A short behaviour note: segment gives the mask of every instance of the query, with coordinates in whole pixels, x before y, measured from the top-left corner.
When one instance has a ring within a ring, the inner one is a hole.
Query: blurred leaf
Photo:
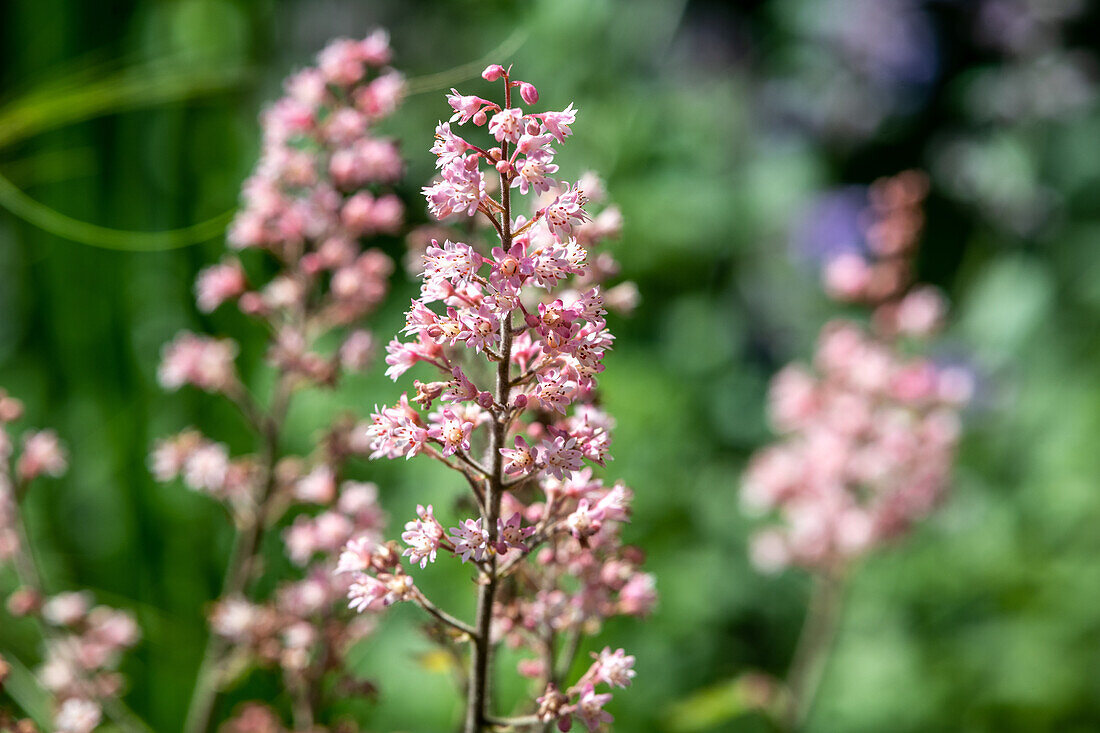
[[[3,689],[42,730],[50,730],[52,726],[50,711],[50,696],[41,686],[31,671],[26,668],[19,660],[11,656],[5,656],[4,659],[10,667],[8,678],[4,682]]]

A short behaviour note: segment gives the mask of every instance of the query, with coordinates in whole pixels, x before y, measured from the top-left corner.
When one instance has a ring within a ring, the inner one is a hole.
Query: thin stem
[[[489,716],[485,722],[495,727],[507,730],[513,730],[519,727],[538,725],[542,723],[536,715],[527,715],[529,716],[509,717],[502,718]]]
[[[478,631],[473,627],[439,608],[435,605],[421,592],[417,589],[416,603],[421,606],[424,610],[441,622],[454,629],[473,638],[478,637]]]
[[[41,572],[31,544],[21,503],[29,487],[29,483],[20,477],[13,489],[16,499],[13,511],[14,526],[19,547],[13,558],[13,564],[20,584],[31,588],[41,596],[45,595]],[[76,680],[76,684],[89,699],[98,699],[107,717],[121,729],[130,733],[151,733],[149,726],[134,713],[121,699],[114,695],[102,697],[85,680]],[[57,630],[44,621],[40,616],[35,615],[34,619],[42,637],[56,641],[60,638]]]
[[[581,630],[578,627],[570,630],[567,642],[564,648],[553,675],[553,680],[560,688],[562,680],[566,677],[576,660],[580,647],[582,636]]]
[[[493,226],[496,230],[499,236],[503,237],[503,230],[500,223],[497,220],[489,211],[484,208],[479,208],[478,210],[485,215],[486,218],[491,222]]]
[[[279,379],[268,417],[260,422],[263,439],[262,460],[265,478],[254,515],[248,518],[243,527],[238,527],[223,582],[221,597],[235,597],[243,594],[253,574],[265,528],[268,508],[276,483],[275,465],[278,459],[278,443],[283,421],[288,408],[292,387],[289,376],[284,373]],[[228,639],[210,632],[196,679],[183,728],[185,733],[204,733],[208,730],[218,692],[219,667],[229,646]]]
[[[492,652],[490,633],[493,606],[497,588],[497,556],[493,553],[488,562],[487,576],[479,587],[475,625],[477,632],[472,649],[464,733],[481,733],[488,722],[490,657]],[[485,510],[481,517],[493,543],[497,540],[497,527],[504,484],[503,457],[499,451],[504,446],[508,425],[507,410],[494,412],[489,449],[492,465],[486,488]],[[500,357],[497,367],[494,399],[497,405],[507,406],[511,389],[510,373],[512,341],[512,318],[510,313],[502,322]],[[508,251],[511,245],[510,182],[507,174],[502,172],[500,176],[502,215],[500,237],[502,250]],[[511,87],[507,73],[504,77],[505,87],[505,107],[511,107]],[[508,141],[504,141],[502,145],[503,157],[508,157]]]
[[[845,583],[841,576],[826,571],[815,576],[808,610],[787,677],[787,685],[792,699],[786,723],[789,730],[794,731],[803,727],[813,707],[823,674],[836,637],[844,599]]]
[[[313,702],[310,691],[310,682],[303,677],[300,676],[288,682],[292,695],[292,714],[296,731],[312,731],[314,724],[314,717]]]

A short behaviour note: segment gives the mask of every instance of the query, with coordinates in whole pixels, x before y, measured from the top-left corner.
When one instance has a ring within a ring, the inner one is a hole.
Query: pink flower
[[[521,242],[514,242],[506,253],[501,247],[493,247],[492,254],[494,259],[489,279],[492,284],[499,289],[506,287],[513,289],[520,288],[524,280],[534,272],[534,260],[525,254],[524,247]]]
[[[541,121],[545,129],[560,143],[564,143],[564,139],[572,134],[572,130],[569,126],[575,122],[576,116],[576,111],[571,103],[566,109],[559,112],[551,112],[543,113],[537,116]]]
[[[81,621],[91,608],[92,600],[91,594],[86,591],[60,593],[50,598],[44,603],[41,610],[42,618],[50,624],[56,626],[72,626]]]
[[[525,82],[520,82],[519,86],[521,98],[528,104],[532,105],[538,102],[539,96],[537,89],[532,84]]]
[[[604,514],[601,510],[591,507],[587,499],[582,499],[579,503],[577,509],[566,518],[565,525],[577,540],[584,540],[601,530]]]
[[[635,661],[634,656],[626,656],[624,650],[620,648],[612,653],[609,647],[605,647],[599,654],[587,676],[597,682],[603,682],[613,687],[625,688],[629,686],[636,673],[633,668]]]
[[[331,42],[318,56],[318,65],[328,82],[340,86],[349,86],[359,81],[365,73],[363,47],[360,43],[349,39],[341,39]]]
[[[507,521],[499,518],[497,522],[498,534],[497,551],[503,554],[511,548],[527,551],[527,547],[524,543],[525,539],[531,536],[535,532],[535,527],[521,527],[522,515],[516,511]]]
[[[394,113],[405,95],[406,88],[405,79],[400,73],[391,70],[379,76],[366,85],[356,89],[353,96],[356,108],[373,120],[389,116]]]
[[[576,383],[571,379],[569,374],[557,369],[550,369],[537,375],[538,386],[534,394],[535,398],[544,409],[557,412],[564,415],[571,401],[573,392],[576,388]]]
[[[536,464],[535,451],[522,436],[516,435],[514,442],[514,448],[501,448],[500,453],[505,457],[504,471],[509,474],[525,474],[531,471]]]
[[[219,601],[215,606],[210,618],[211,629],[218,635],[234,641],[243,641],[250,635],[255,624],[259,621],[260,613],[259,607],[241,598],[227,598]]]
[[[299,566],[305,566],[319,548],[319,544],[314,524],[307,516],[301,516],[295,519],[294,523],[283,532],[283,540],[286,547],[286,553],[291,562]]]
[[[469,142],[451,131],[450,123],[444,122],[438,124],[436,128],[435,139],[431,152],[437,156],[436,167],[442,167],[465,154],[470,148]]]
[[[520,188],[520,193],[525,195],[531,190],[539,194],[547,192],[556,182],[549,176],[557,172],[559,167],[552,162],[553,150],[544,149],[529,153],[517,166],[517,177],[513,179],[511,186]]]
[[[437,241],[433,240],[426,250],[423,256],[424,269],[423,276],[427,281],[446,281],[456,286],[469,284],[476,275],[484,259],[471,247],[465,243],[445,241],[443,247],[439,247]]]
[[[372,66],[382,66],[390,62],[392,54],[389,42],[389,33],[383,29],[377,29],[358,43],[358,53],[364,62]]]
[[[586,201],[583,191],[575,185],[568,188],[561,194],[548,206],[542,210],[544,220],[549,231],[560,242],[566,242],[571,235],[574,227],[588,220],[588,215],[583,208]]]
[[[442,180],[421,190],[434,217],[442,219],[456,213],[463,212],[468,216],[473,216],[486,195],[484,178],[479,168],[477,155],[467,155],[454,158],[442,165],[441,174]]]
[[[388,606],[398,601],[407,600],[412,597],[414,590],[414,585],[410,576],[404,575],[392,575],[383,573],[375,577],[363,574],[358,574],[348,590],[349,608],[361,613],[369,609],[376,609]]]
[[[830,260],[825,267],[823,276],[826,292],[835,299],[845,301],[855,301],[864,296],[871,282],[871,269],[863,257],[854,253],[843,253]]]
[[[485,560],[490,550],[488,533],[483,527],[483,520],[466,519],[459,526],[447,530],[454,545],[454,551],[464,564],[469,559],[479,562]]]
[[[223,391],[236,383],[234,363],[237,352],[237,345],[229,339],[216,339],[183,332],[164,347],[157,377],[164,388],[172,390],[190,384],[210,392]]]
[[[439,548],[444,537],[444,530],[433,514],[432,505],[425,507],[418,504],[417,509],[418,518],[405,524],[405,530],[401,536],[402,540],[410,546],[401,554],[408,556],[413,563],[419,563],[422,569],[430,562],[434,563]]]
[[[476,96],[463,96],[455,88],[451,89],[452,94],[446,95],[448,104],[456,111],[450,119],[450,122],[457,122],[461,125],[466,123],[480,111],[483,106],[492,106],[491,103]]]
[[[584,688],[575,709],[575,713],[590,731],[598,731],[603,723],[611,723],[615,718],[603,709],[604,705],[611,700],[612,695],[608,693],[596,694],[591,684]]]
[[[513,108],[499,111],[490,119],[488,131],[497,141],[518,142],[523,130],[523,113],[521,109]]]
[[[656,590],[656,578],[650,573],[635,573],[627,582],[619,593],[619,609],[622,614],[644,616],[648,614],[656,604],[657,599]]]
[[[363,371],[375,355],[375,343],[373,335],[367,331],[359,329],[349,334],[339,349],[339,355],[341,366],[349,372]]]
[[[340,555],[335,573],[358,573],[365,572],[371,565],[377,545],[367,537],[359,537],[348,541]]]
[[[895,315],[896,327],[899,332],[907,335],[926,337],[935,332],[941,325],[946,314],[947,306],[945,299],[938,289],[930,286],[924,286],[910,291],[898,305]]]
[[[470,447],[470,437],[474,424],[455,413],[451,408],[445,408],[435,417],[433,426],[428,431],[427,436],[441,442],[443,446],[442,452],[443,456],[450,456],[459,450],[468,451]]]
[[[499,79],[506,74],[504,68],[499,64],[489,64],[481,74],[483,79],[491,82]]]
[[[29,481],[44,474],[54,477],[58,477],[64,473],[67,467],[67,460],[65,451],[55,431],[48,429],[29,432],[23,436],[23,449],[16,466],[17,473],[23,481]]]
[[[97,727],[101,721],[102,713],[100,706],[94,701],[77,697],[71,697],[62,702],[53,719],[55,730],[59,733],[89,733]]]
[[[204,269],[199,273],[195,286],[198,308],[205,312],[211,312],[223,303],[239,295],[245,291],[246,287],[245,275],[238,261],[231,259]]]
[[[294,497],[299,501],[316,504],[328,504],[334,500],[336,493],[336,480],[334,471],[330,466],[323,464],[315,467],[312,471],[301,478],[294,484]]]
[[[224,488],[229,469],[229,461],[228,450],[225,445],[218,443],[206,443],[195,448],[185,460],[182,471],[183,481],[188,487],[194,490],[215,494],[219,494]]]
[[[562,479],[566,473],[578,470],[583,467],[582,455],[580,451],[575,448],[576,439],[559,435],[552,440],[543,440],[539,447],[539,461],[545,465],[545,471],[554,478]]]
[[[479,353],[486,348],[491,348],[496,345],[496,336],[499,330],[499,319],[484,302],[476,310],[468,309],[463,313],[460,320],[461,328],[458,338],[465,341],[467,347],[473,349]]]
[[[383,456],[394,458],[401,456],[410,458],[418,454],[429,437],[428,430],[413,420],[416,413],[408,403],[407,395],[403,395],[398,406],[380,409],[371,415],[372,421],[366,431],[371,451],[371,460]]]

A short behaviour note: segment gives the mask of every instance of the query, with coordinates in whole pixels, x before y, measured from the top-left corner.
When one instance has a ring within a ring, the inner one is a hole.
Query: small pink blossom
[[[483,520],[466,519],[459,526],[447,530],[454,545],[454,551],[464,564],[469,559],[479,562],[485,560],[490,550],[488,533],[483,527]]]
[[[581,693],[580,699],[576,706],[575,713],[590,731],[594,732],[599,730],[603,724],[612,722],[615,718],[602,708],[611,700],[612,695],[608,693],[596,694],[592,685],[588,685]]]
[[[317,466],[295,483],[294,488],[294,495],[297,500],[307,503],[320,504],[328,504],[334,500],[336,493],[336,479],[334,471],[330,466],[323,464]]]
[[[501,448],[500,453],[505,457],[504,471],[509,474],[526,474],[534,468],[536,464],[535,451],[522,436],[516,435],[513,448]]]
[[[499,111],[489,120],[488,132],[495,137],[497,141],[518,142],[523,130],[523,113],[521,109],[513,108]]]
[[[578,470],[583,467],[582,453],[574,447],[576,443],[575,438],[558,435],[551,440],[543,440],[539,447],[539,460],[544,465],[547,473],[557,479],[563,479],[566,473]]]
[[[77,697],[67,698],[62,702],[53,720],[55,728],[58,733],[91,733],[100,723],[102,716],[101,707],[94,701]]]
[[[560,242],[567,242],[573,231],[574,227],[588,220],[588,215],[583,208],[586,201],[583,191],[574,185],[568,188],[561,194],[548,206],[542,210],[544,220],[549,231]]]
[[[564,143],[565,138],[571,135],[572,131],[570,125],[574,123],[576,119],[576,111],[571,103],[566,109],[559,112],[547,112],[537,116],[541,119],[544,128],[560,143]]]
[[[223,303],[243,293],[247,286],[244,273],[238,261],[234,259],[230,259],[202,270],[197,277],[195,287],[198,308],[205,312],[211,312]]]
[[[405,524],[405,530],[401,536],[402,540],[410,546],[401,554],[408,556],[413,563],[418,563],[422,569],[430,562],[434,563],[439,549],[444,538],[444,530],[433,514],[433,509],[431,505],[425,506],[417,505],[417,519]]]
[[[605,647],[599,654],[587,676],[598,682],[603,682],[613,687],[625,688],[629,686],[637,672],[633,669],[635,657],[625,655],[625,651],[621,648],[612,653],[609,647]]]
[[[535,527],[521,527],[522,515],[517,511],[506,521],[499,518],[497,522],[498,534],[497,551],[503,554],[511,548],[525,551],[529,548],[523,542],[535,532]]]
[[[373,541],[366,537],[359,537],[348,541],[339,557],[335,573],[354,573],[365,572],[371,565],[377,546]]]
[[[476,96],[465,96],[460,94],[455,88],[451,89],[452,94],[446,95],[448,104],[456,111],[450,119],[450,122],[457,122],[461,125],[469,121],[475,114],[481,110],[483,106],[492,106],[489,102]]]
[[[466,451],[470,450],[470,436],[474,425],[450,408],[444,408],[439,414],[438,418],[427,432],[428,437],[433,438],[441,442],[443,446],[442,451],[443,456],[449,456],[460,450]]]
[[[66,453],[55,431],[47,429],[29,432],[23,436],[23,449],[16,466],[16,471],[22,480],[29,481],[43,474],[55,477],[62,475],[68,467]]]
[[[236,383],[234,363],[237,353],[237,345],[229,339],[216,339],[183,332],[164,347],[157,377],[164,388],[171,390],[190,384],[209,392],[224,391]]]

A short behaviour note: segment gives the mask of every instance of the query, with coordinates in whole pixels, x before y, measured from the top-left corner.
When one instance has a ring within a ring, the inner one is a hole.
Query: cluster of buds
[[[504,105],[454,91],[447,99],[455,114],[437,127],[434,146],[440,178],[423,192],[435,217],[478,217],[495,237],[495,247],[444,239],[445,228],[422,249],[422,292],[406,313],[405,342],[395,339],[387,346],[388,375],[396,379],[421,362],[439,374],[435,382],[414,381],[415,393],[376,411],[351,443],[374,458],[429,456],[465,476],[477,515],[441,523],[432,506],[420,506],[401,536],[410,565],[422,568],[442,555],[473,563],[478,575],[478,618],[473,627],[435,608],[396,560],[372,541],[352,541],[341,558],[339,569],[352,574],[351,607],[362,610],[412,600],[471,643],[471,678],[465,731],[480,731],[488,723],[486,669],[492,645],[503,642],[530,649],[537,656],[520,664],[520,672],[537,680],[539,719],[567,730],[576,716],[594,731],[611,717],[601,709],[610,696],[592,691],[609,674],[624,687],[633,658],[607,654],[598,670],[561,692],[581,636],[596,632],[602,620],[616,614],[644,615],[655,604],[654,578],[641,570],[642,552],[622,543],[618,534],[627,518],[631,492],[621,484],[606,486],[585,463],[603,466],[610,458],[612,419],[596,405],[596,386],[611,342],[601,281],[617,270],[610,257],[590,257],[588,249],[619,230],[620,216],[611,208],[593,219],[584,205],[603,194],[593,175],[573,185],[556,179],[555,144],[564,144],[577,117],[572,105],[561,111],[534,112],[512,104],[514,91],[528,107],[539,100],[534,85],[512,79],[508,70],[492,64],[482,77],[505,84]],[[478,146],[452,128],[469,124],[486,129],[493,142]],[[626,307],[635,300],[629,285],[615,299]],[[516,200],[525,194],[531,202],[521,210]]]
[[[225,396],[237,406],[258,440],[256,453],[234,457],[224,445],[191,428],[158,442],[150,458],[151,471],[160,482],[180,479],[188,487],[225,503],[233,517],[238,539],[221,597],[213,604],[210,619],[212,633],[184,728],[190,732],[207,729],[217,690],[228,682],[225,670],[240,674],[257,666],[280,669],[292,698],[296,729],[311,729],[323,689],[338,694],[364,691],[364,684],[347,675],[343,659],[350,645],[372,630],[370,619],[352,616],[342,607],[350,582],[334,573],[338,553],[352,536],[379,539],[384,520],[375,486],[344,479],[346,461],[354,452],[348,445],[355,419],[339,419],[308,458],[285,455],[280,442],[293,394],[304,387],[334,388],[342,372],[364,371],[374,355],[374,337],[358,323],[384,299],[394,264],[379,249],[362,249],[362,239],[400,233],[405,205],[388,189],[405,171],[396,142],[374,135],[375,124],[395,111],[403,94],[403,77],[388,67],[391,54],[386,33],[379,31],[362,40],[335,40],[318,55],[316,65],[296,73],[285,84],[286,94],[263,114],[263,146],[260,161],[243,188],[243,204],[228,236],[233,255],[200,273],[195,286],[199,309],[209,311],[233,299],[242,312],[263,321],[271,335],[266,358],[276,375],[269,397],[257,399],[244,385],[236,370],[237,345],[232,341],[184,332],[165,347],[158,379],[167,390],[187,385]],[[269,598],[257,599],[251,587],[261,566],[260,549],[265,530],[292,516],[298,513],[283,534],[287,556],[302,571],[297,580],[282,582]],[[274,274],[262,285],[251,283],[241,258],[251,256],[241,250],[263,250],[275,263]],[[320,345],[335,343],[337,347],[324,354]]]
[[[373,135],[375,123],[394,112],[403,95],[402,75],[386,67],[391,56],[385,32],[378,31],[362,41],[338,40],[321,52],[317,65],[300,71],[286,82],[286,94],[263,114],[264,138],[260,162],[243,187],[243,203],[230,232],[230,243],[238,250],[265,249],[277,261],[278,271],[264,283],[252,283],[238,255],[231,255],[200,273],[195,286],[198,308],[208,312],[234,299],[243,312],[265,321],[277,336],[268,355],[279,368],[316,383],[333,383],[340,369],[357,372],[367,366],[375,345],[369,331],[354,330],[344,335],[341,345],[328,357],[312,351],[317,339],[335,327],[349,325],[372,311],[385,296],[392,263],[379,249],[361,250],[360,239],[376,235],[399,233],[405,210],[400,198],[384,189],[402,177],[404,166],[395,141]],[[237,349],[232,341],[184,333],[165,347],[159,379],[167,390],[189,384],[211,392],[231,392],[239,388],[233,364]]]
[[[872,257],[848,253],[831,260],[824,269],[828,292],[845,301],[859,301],[874,308],[869,329],[852,321],[832,320],[821,331],[812,367],[793,363],[774,376],[769,393],[770,422],[783,439],[754,455],[745,474],[741,497],[748,511],[778,514],[780,525],[759,532],[752,541],[752,561],[763,570],[776,571],[792,564],[824,572],[836,572],[856,557],[900,535],[935,509],[948,485],[960,427],[959,411],[969,400],[974,387],[971,374],[960,366],[944,365],[902,349],[902,341],[931,338],[943,321],[946,300],[933,287],[912,285],[910,272],[923,217],[920,206],[928,184],[920,173],[908,172],[876,182],[871,188],[867,235]]]
[[[13,617],[32,617],[41,624],[44,634],[44,660],[37,674],[39,682],[54,700],[53,729],[67,733],[90,733],[102,720],[104,703],[117,697],[123,686],[123,679],[116,671],[123,652],[137,643],[140,637],[138,626],[130,614],[103,606],[94,606],[91,594],[86,592],[67,592],[45,598],[33,552],[27,546],[20,506],[32,481],[40,476],[61,476],[67,468],[67,455],[55,432],[49,429],[24,433],[21,452],[11,468],[13,447],[8,430],[9,424],[21,418],[23,411],[21,402],[0,389],[0,566],[11,563],[21,584],[6,598],[6,608]],[[32,730],[28,721],[13,721],[14,730]],[[0,662],[0,678],[6,671],[6,663]]]

